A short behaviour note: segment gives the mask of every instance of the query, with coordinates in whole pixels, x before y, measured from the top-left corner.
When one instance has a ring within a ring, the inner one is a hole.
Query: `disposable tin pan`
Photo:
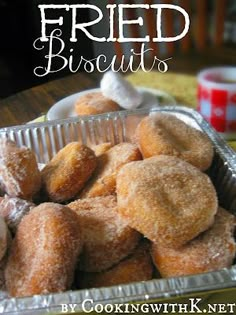
[[[196,111],[180,106],[171,106],[158,108],[117,112],[101,115],[39,123],[0,129],[0,137],[7,137],[13,140],[20,146],[24,145],[32,149],[35,153],[39,163],[47,163],[63,146],[72,141],[78,141],[89,146],[105,142],[115,144],[126,141],[130,141],[133,137],[135,128],[141,119],[148,115],[152,115],[159,112],[165,112],[176,116],[192,126],[203,131],[211,140],[215,150],[214,160],[208,172],[217,190],[220,205],[236,215],[236,157],[234,152],[225,142]],[[131,312],[130,305],[134,303],[146,306],[145,310],[150,312],[154,309],[147,309],[148,305],[163,305],[167,303],[169,307],[173,301],[179,305],[187,303],[189,307],[196,302],[196,298],[199,297],[198,305],[204,313],[217,303],[234,304],[236,300],[236,264],[229,268],[218,271],[196,275],[166,279],[156,279],[149,281],[103,288],[73,291],[57,294],[41,295],[24,298],[8,298],[3,291],[0,300],[0,313],[13,315],[20,314],[28,315],[35,314],[59,313],[63,311],[62,303],[67,305],[69,311],[69,304],[74,305],[76,312],[89,311],[94,310],[94,306],[99,304],[109,305],[108,312],[119,313],[119,307],[112,310],[110,305],[118,305],[123,304],[124,310]],[[156,313],[162,314],[166,309],[162,308],[153,312]],[[231,309],[227,309],[229,314],[232,309],[236,313],[231,304]],[[197,309],[188,308],[189,311],[197,311]],[[140,314],[143,309],[137,310]]]

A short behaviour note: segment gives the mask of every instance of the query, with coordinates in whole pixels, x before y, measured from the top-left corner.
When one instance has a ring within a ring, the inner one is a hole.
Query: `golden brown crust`
[[[222,268],[226,268],[231,266],[236,253],[236,246],[233,234],[236,224],[236,218],[232,214],[221,208],[219,208],[213,226],[193,240],[182,247],[178,249],[174,249],[163,246],[158,243],[154,243],[152,246],[152,257],[154,263],[163,277],[169,277],[186,275],[195,274],[217,270]]]
[[[140,239],[141,235],[136,231],[129,227],[125,221],[117,212],[117,204],[115,196],[107,196],[105,197],[100,197],[84,199],[75,201],[69,204],[68,207],[75,211],[78,216],[80,224],[80,228],[83,234],[84,244],[83,251],[80,257],[79,266],[80,270],[95,272],[104,270],[119,262],[122,259],[128,255],[136,246]]]
[[[49,197],[51,201],[57,202],[61,202],[72,199],[83,187],[92,174],[95,169],[97,165],[97,159],[93,151],[89,148],[77,142],[71,142],[58,152],[50,162],[46,165],[42,171],[42,176],[44,189],[46,193]]]
[[[75,103],[75,112],[79,115],[94,115],[99,114],[121,110],[118,104],[115,102],[106,97],[100,92],[96,92],[92,93],[88,93],[79,97],[79,98]]]
[[[41,185],[41,177],[36,160],[35,156],[31,150],[25,147],[20,148],[12,141],[4,139],[0,139],[0,161],[1,159],[0,168],[0,185],[3,190],[7,194],[12,197],[19,197],[27,200],[31,200],[40,189]]]
[[[53,292],[61,292],[69,289],[72,283],[75,268],[82,245],[80,231],[78,227],[78,219],[76,214],[68,208],[58,204],[49,203],[45,203],[36,207],[27,215],[22,220],[19,226],[14,240],[12,246],[5,273],[6,279],[6,285],[10,295],[20,297]]]
[[[111,268],[105,271],[98,273],[79,273],[76,280],[77,281],[77,285],[81,288],[104,287],[134,282],[152,280],[153,267],[151,259],[149,252],[149,246],[145,242],[141,242],[131,255],[126,258]]]
[[[142,157],[137,145],[129,143],[121,143],[116,145],[98,157],[98,166],[96,171],[92,178],[88,183],[85,188],[81,193],[80,198],[89,198],[99,196],[105,196],[113,194],[116,192],[116,179],[117,173],[122,166],[132,161],[140,160]]]
[[[154,115],[146,117],[141,121],[136,130],[135,135],[135,139],[137,140],[140,149],[144,158],[148,158],[157,155],[169,155],[178,157],[197,167],[203,171],[209,168],[212,162],[214,152],[213,151],[213,147],[210,141],[206,135],[200,131],[188,125],[181,120],[174,116],[169,114],[159,113]]]
[[[113,147],[113,145],[109,142],[105,142],[107,143],[102,143],[91,147],[97,157],[103,154]]]
[[[195,167],[184,161],[175,157],[169,156],[156,156],[142,161],[132,162],[122,167],[117,176],[117,189],[118,211],[127,221],[131,227],[135,228],[145,236],[154,242],[160,242],[167,246],[178,247],[186,243],[211,226],[214,221],[214,217],[218,207],[216,192],[210,178]]]

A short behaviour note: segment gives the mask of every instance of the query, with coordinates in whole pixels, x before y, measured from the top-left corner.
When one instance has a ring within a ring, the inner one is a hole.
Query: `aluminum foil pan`
[[[226,143],[209,125],[200,114],[190,108],[176,106],[118,112],[102,115],[92,116],[81,118],[73,118],[62,120],[0,129],[0,137],[7,137],[15,141],[20,146],[25,145],[33,150],[37,157],[38,163],[47,163],[63,146],[72,141],[79,141],[89,146],[105,142],[117,143],[131,140],[136,126],[143,117],[160,112],[166,112],[177,116],[188,124],[205,132],[212,142],[215,149],[215,156],[211,167],[208,172],[216,188],[220,204],[236,215],[236,154]],[[123,304],[132,302],[149,303],[164,301],[192,296],[198,296],[203,293],[227,291],[227,297],[232,295],[235,303],[236,281],[236,264],[230,268],[204,274],[166,279],[158,279],[144,282],[140,282],[106,288],[72,291],[59,294],[42,295],[25,298],[8,298],[4,293],[0,295],[0,313],[13,315],[20,314],[26,315],[53,314],[62,312],[62,304],[76,304],[75,311],[80,312],[84,311],[83,302],[89,299],[93,301],[93,306],[97,304]],[[229,295],[229,289],[233,294]]]

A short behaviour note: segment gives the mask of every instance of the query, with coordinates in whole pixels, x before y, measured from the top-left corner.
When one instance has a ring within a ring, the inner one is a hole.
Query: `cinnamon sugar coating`
[[[0,216],[2,216],[5,220],[9,228],[14,235],[20,222],[23,217],[34,207],[35,207],[35,204],[29,201],[18,198],[8,197],[10,196],[5,195],[4,197],[0,199]]]
[[[163,277],[171,277],[195,274],[213,271],[225,268],[230,267],[236,254],[236,244],[233,235],[236,225],[236,217],[225,210],[219,207],[213,226],[193,240],[182,247],[178,249],[168,248],[158,243],[153,243],[152,248],[152,253],[153,261],[159,271]]]
[[[140,160],[142,158],[140,152],[138,148],[135,144],[127,143],[121,143],[116,145],[98,157],[98,165],[97,169],[92,178],[88,183],[80,194],[80,198],[89,198],[99,196],[105,196],[113,194],[116,192],[116,179],[117,173],[122,166],[132,161]]]
[[[18,297],[30,296],[36,294],[43,294],[55,292],[62,292],[70,289],[73,279],[75,268],[82,245],[80,232],[77,215],[67,207],[58,204],[50,203],[44,203],[31,210],[29,214],[24,217],[19,225],[15,238],[12,245],[10,254],[5,272],[6,284],[7,289],[10,295]]]
[[[79,287],[82,288],[105,287],[110,286],[141,281],[146,281],[152,279],[153,267],[149,251],[149,247],[147,243],[142,241],[137,247],[131,254],[116,265],[109,269],[99,273],[79,273],[76,278],[76,282],[78,282]]]
[[[106,97],[100,92],[95,92],[93,93],[88,93],[79,97],[75,103],[75,112],[79,115],[92,115],[101,114],[109,112],[117,111],[121,110],[121,109],[117,103]]]
[[[45,167],[42,171],[43,186],[46,193],[51,201],[58,202],[63,202],[71,199],[82,189],[86,182],[90,177],[95,169],[97,165],[97,159],[93,151],[88,147],[77,142],[71,142],[59,151]]]
[[[112,148],[113,145],[109,142],[104,142],[106,143],[100,143],[102,144],[95,145],[91,147],[97,157],[103,154],[109,150],[111,148]]]
[[[31,200],[40,189],[41,185],[41,177],[36,160],[35,156],[31,150],[25,147],[20,148],[12,141],[5,139],[0,139],[0,183],[1,189],[11,197],[17,197],[28,200]]]
[[[186,243],[208,228],[213,224],[215,215],[218,207],[218,203],[215,189],[209,177],[190,164],[176,157],[159,155],[142,161],[132,162],[122,167],[117,176],[117,191],[118,211],[128,223],[132,227],[136,229],[153,242],[159,242],[168,246],[175,247],[179,247]]]
[[[84,244],[83,250],[80,257],[79,266],[80,270],[95,272],[104,270],[109,268],[128,255],[136,246],[140,239],[141,235],[136,231],[128,226],[126,221],[117,213],[117,204],[115,196],[107,196],[105,197],[100,197],[83,199],[75,201],[69,204],[68,207],[75,211],[78,216],[80,224],[80,228],[83,234]]]
[[[209,168],[212,162],[214,152],[212,144],[206,135],[202,132],[188,125],[176,117],[169,114],[159,113],[154,115],[146,117],[141,121],[136,130],[135,137],[144,158],[147,158],[158,155],[166,155],[175,156],[180,158],[199,168],[199,169],[203,171]]]

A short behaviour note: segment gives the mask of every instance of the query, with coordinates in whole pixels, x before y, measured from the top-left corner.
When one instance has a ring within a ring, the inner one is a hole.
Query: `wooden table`
[[[0,127],[3,127],[16,125],[23,124],[36,118],[44,113],[46,113],[51,106],[56,102],[65,97],[71,94],[87,89],[97,87],[100,79],[100,75],[96,74],[87,74],[77,73],[77,74],[66,77],[40,85],[11,96],[7,98],[0,101],[0,108],[1,112]]]
[[[11,96],[5,99],[0,101],[1,116],[0,127],[3,127],[23,124],[34,119],[47,112],[50,107],[56,102],[69,95],[86,89],[97,87],[102,76],[101,74],[97,74],[77,73],[77,74],[68,76],[61,79],[55,80]],[[128,79],[134,84],[163,90],[171,94],[176,98],[177,102],[188,106],[195,107],[196,99],[196,80],[194,76],[188,75],[184,75],[173,73],[168,73],[164,74],[156,72],[147,73],[140,72],[129,75]]]
[[[0,101],[1,116],[0,127],[12,126],[26,123],[46,113],[53,104],[63,98],[71,94],[87,89],[98,87],[102,74],[96,74],[78,73],[56,80],[52,81],[11,96],[8,98]],[[127,77],[130,82],[135,85],[153,88],[165,91],[170,94],[176,99],[177,103],[194,108],[196,108],[197,100],[196,95],[197,81],[195,75],[183,74],[168,72],[164,74],[157,72],[143,73],[142,71],[128,75]],[[236,141],[230,143],[236,150]]]

